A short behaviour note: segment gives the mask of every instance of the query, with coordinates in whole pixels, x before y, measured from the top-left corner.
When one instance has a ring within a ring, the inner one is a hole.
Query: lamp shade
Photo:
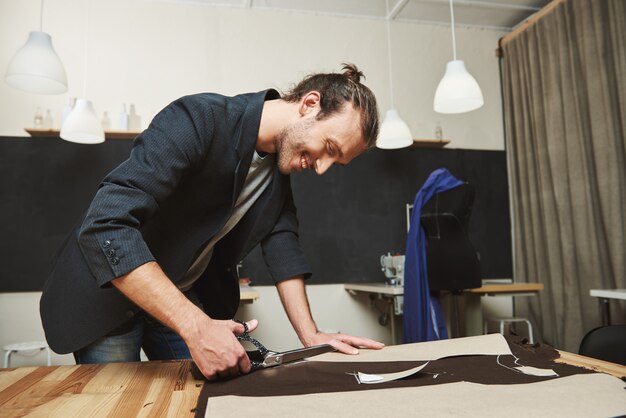
[[[379,135],[376,142],[376,147],[383,149],[394,149],[407,147],[413,144],[413,139],[410,131],[407,125],[400,117],[396,109],[391,109],[386,112],[384,120],[380,128]]]
[[[59,94],[67,91],[67,79],[64,67],[60,59],[53,48],[50,35],[44,32],[34,31],[29,33],[29,38],[24,46],[18,50],[9,65],[5,77],[5,79],[8,84],[18,89],[34,93],[45,94]]]
[[[60,137],[65,140],[72,142],[86,144],[95,144],[105,142],[104,131],[101,124],[96,115],[91,101],[83,99],[78,99],[73,109],[68,115],[61,128]]]
[[[451,114],[468,112],[480,108],[484,103],[482,92],[477,82],[474,78],[466,69],[463,60],[455,60],[448,62],[445,75],[441,80],[436,90],[434,101],[434,110],[439,113]]]

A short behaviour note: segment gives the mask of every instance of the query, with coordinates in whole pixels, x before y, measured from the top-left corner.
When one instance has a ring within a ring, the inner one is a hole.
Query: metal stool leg
[[[503,336],[504,334],[504,322],[506,321],[500,320],[500,332]]]
[[[47,358],[47,365],[50,366],[52,365],[52,352],[48,345],[44,342],[36,341],[29,341],[31,342],[26,342],[11,344],[4,346],[3,348],[5,352],[4,361],[4,367],[6,368],[10,367],[10,363],[11,357],[13,353],[22,353],[20,352],[29,353],[40,353],[44,350],[46,350]]]
[[[10,358],[13,351],[11,350],[7,350],[5,354],[4,361],[4,368],[9,368],[10,366]]]
[[[533,333],[532,326],[529,320],[525,320],[526,324],[527,324],[529,337],[529,342],[530,344],[534,344]]]

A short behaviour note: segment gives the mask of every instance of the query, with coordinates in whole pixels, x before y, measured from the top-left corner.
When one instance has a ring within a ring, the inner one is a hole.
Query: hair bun
[[[365,78],[363,72],[359,70],[356,66],[356,65],[348,63],[343,63],[342,66],[343,74],[351,80],[356,83],[360,83],[361,78]]]

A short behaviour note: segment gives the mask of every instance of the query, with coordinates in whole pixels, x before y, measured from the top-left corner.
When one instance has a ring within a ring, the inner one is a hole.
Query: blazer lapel
[[[263,101],[249,100],[242,118],[242,122],[238,133],[237,144],[235,148],[239,160],[235,172],[235,180],[233,189],[232,206],[233,208],[244,184],[248,171],[250,167],[258,136],[259,127],[264,103],[265,101],[280,98],[279,94],[276,90],[270,89],[265,92],[265,96]]]

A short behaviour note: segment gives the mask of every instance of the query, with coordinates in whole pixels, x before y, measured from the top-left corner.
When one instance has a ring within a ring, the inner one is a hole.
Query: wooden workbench
[[[64,417],[104,416],[125,417],[154,416],[189,417],[193,416],[203,382],[194,380],[190,374],[190,361],[159,361],[155,362],[115,363],[96,365],[27,367],[7,369],[0,369],[0,415],[12,417],[23,416],[28,414]],[[586,367],[620,377],[626,375],[626,367],[560,351],[561,359],[557,360],[569,364]]]
[[[102,416],[125,417],[153,416],[192,417],[202,384],[191,377],[189,361],[165,361],[159,362],[115,363],[95,365],[26,367],[10,369],[0,369],[0,411],[2,416],[23,416],[33,412],[48,416],[69,417]]]

